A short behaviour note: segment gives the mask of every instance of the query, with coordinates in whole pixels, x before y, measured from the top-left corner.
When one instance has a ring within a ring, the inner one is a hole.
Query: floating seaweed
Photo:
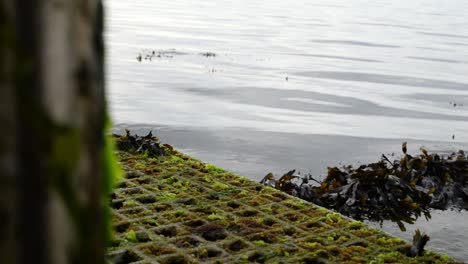
[[[458,103],[454,101],[450,101],[449,104],[454,107],[463,107],[464,105],[465,104]]]
[[[160,146],[159,139],[153,136],[151,131],[145,136],[132,135],[128,129],[125,129],[127,135],[123,136],[115,134],[113,135],[116,140],[116,145],[119,150],[124,151],[136,153],[145,153],[151,157],[158,156],[162,156],[166,155],[165,150]]]
[[[430,219],[430,208],[445,210],[451,208],[460,209],[468,209],[468,158],[462,150],[445,157],[435,154],[429,154],[423,147],[419,156],[412,156],[407,153],[407,145],[405,141],[402,146],[403,156],[398,160],[391,161],[387,156],[383,155],[380,161],[355,168],[348,166],[328,168],[328,176],[321,182],[317,181],[310,175],[301,176],[295,175],[295,171],[290,171],[276,180],[271,173],[265,176],[261,183],[325,207],[329,208],[356,219],[385,220],[391,220],[397,223],[401,229],[406,230],[402,222],[413,223],[417,217],[423,215]],[[310,180],[314,181],[319,184],[313,184]]]
[[[174,49],[169,49],[171,50],[163,50],[159,51],[153,50],[147,51],[143,51],[138,54],[136,58],[138,62],[147,61],[152,61],[153,59],[170,58],[174,58],[175,56],[182,55],[188,55],[187,53],[181,52],[178,51]],[[216,53],[210,52],[203,52],[198,54],[204,57],[216,57],[217,55]]]
[[[151,61],[156,58],[173,58],[175,54],[176,55],[182,55],[185,53],[178,52],[174,49],[175,50],[159,51],[154,51],[156,50],[149,51],[145,51],[141,53],[140,52],[136,58],[139,62],[142,62],[143,60],[147,61]]]
[[[200,53],[201,56],[208,57],[216,57],[216,54],[212,52],[203,52],[205,53]]]

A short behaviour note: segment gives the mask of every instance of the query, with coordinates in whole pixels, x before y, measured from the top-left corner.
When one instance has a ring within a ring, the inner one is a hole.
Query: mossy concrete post
[[[103,60],[103,10],[101,0],[0,0],[0,121],[2,125],[0,140],[0,248],[0,263],[104,263],[106,224],[105,209],[107,205],[103,193],[106,182],[104,158],[105,141],[104,128],[106,121]]]

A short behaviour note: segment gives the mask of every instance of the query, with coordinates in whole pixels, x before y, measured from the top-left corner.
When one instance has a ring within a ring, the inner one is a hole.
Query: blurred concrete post
[[[103,60],[103,10],[101,0],[0,0],[0,226],[0,263],[34,263],[38,264],[73,263],[104,263],[105,241],[105,226],[103,190],[103,155],[105,115],[104,75]]]

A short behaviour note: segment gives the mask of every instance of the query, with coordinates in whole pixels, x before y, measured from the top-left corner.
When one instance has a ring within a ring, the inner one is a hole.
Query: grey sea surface
[[[258,181],[270,171],[279,175],[293,168],[320,178],[326,175],[326,167],[377,161],[382,154],[399,156],[402,141],[408,141],[411,152],[416,153],[423,145],[430,151],[448,154],[459,149],[468,149],[468,0],[383,0],[373,1],[317,0],[266,1],[254,0],[227,1],[151,0],[118,1],[106,0],[107,77],[109,102],[116,132],[128,127],[141,135],[151,129],[164,141],[193,156]],[[435,211],[431,220],[420,219],[403,234],[393,223],[384,223],[381,229],[409,240],[415,228],[420,228],[431,236],[429,247],[468,262],[468,213],[452,211],[441,212]]]

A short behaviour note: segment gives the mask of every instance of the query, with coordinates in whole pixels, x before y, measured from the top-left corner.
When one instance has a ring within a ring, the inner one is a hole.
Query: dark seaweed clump
[[[422,256],[424,255],[424,248],[427,243],[430,239],[429,236],[424,233],[421,233],[419,229],[417,229],[413,237],[413,242],[411,248],[408,250],[407,255],[411,257]]]
[[[336,167],[329,168],[327,177],[321,182],[317,181],[310,175],[302,177],[294,174],[294,170],[287,173],[279,179],[275,179],[271,173],[260,182],[293,195],[339,212],[355,219],[390,220],[397,222],[401,229],[405,229],[401,221],[413,223],[416,218],[423,214],[430,219],[429,211],[431,208],[444,210],[453,208],[460,209],[468,209],[468,158],[462,150],[445,157],[435,154],[429,154],[425,149],[421,149],[421,155],[413,156],[407,154],[406,142],[402,144],[403,156],[398,160],[390,161],[384,154],[379,162],[364,165],[354,168],[352,166]]]
[[[115,134],[113,135],[116,140],[116,145],[119,150],[134,153],[139,153],[146,154],[151,157],[160,156],[166,155],[164,149],[160,146],[159,139],[153,136],[151,131],[145,136],[132,135],[128,129],[125,129],[126,133],[124,136]]]

